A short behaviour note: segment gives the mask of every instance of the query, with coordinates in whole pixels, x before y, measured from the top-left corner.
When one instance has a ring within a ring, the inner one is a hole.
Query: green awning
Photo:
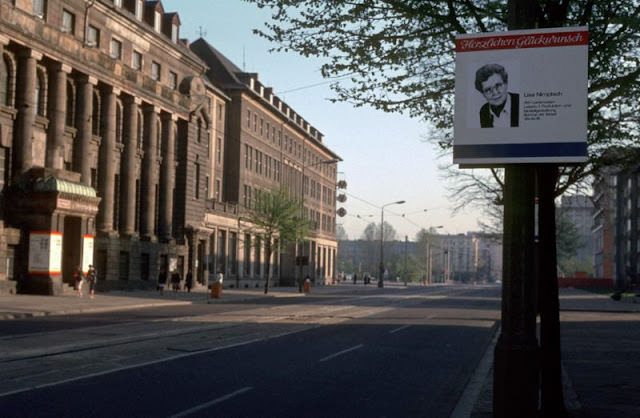
[[[37,181],[34,185],[34,190],[44,192],[62,192],[89,197],[96,197],[97,195],[95,189],[89,186],[82,184],[59,179],[53,176],[46,178],[46,179]]]

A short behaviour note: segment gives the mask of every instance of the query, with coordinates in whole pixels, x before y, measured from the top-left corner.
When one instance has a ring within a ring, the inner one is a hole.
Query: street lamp
[[[384,285],[383,280],[384,282],[384,274],[385,270],[384,263],[383,240],[384,230],[384,208],[387,206],[397,204],[403,204],[406,202],[403,200],[400,201],[392,202],[381,206],[381,219],[380,242],[380,276],[378,282],[378,287],[382,288]]]
[[[433,246],[431,243],[431,231],[435,229],[441,229],[444,227],[441,225],[429,228],[429,232],[427,232],[427,250],[426,259],[427,257],[426,264],[426,282],[430,284],[432,283],[433,257]]]

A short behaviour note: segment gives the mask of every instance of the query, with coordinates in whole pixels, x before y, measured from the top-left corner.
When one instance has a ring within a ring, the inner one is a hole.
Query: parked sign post
[[[501,333],[494,352],[494,383],[493,416],[501,418],[538,416],[538,404],[546,416],[565,416],[561,380],[560,346],[555,244],[554,195],[558,164],[578,164],[587,161],[587,69],[588,29],[581,27],[525,30],[458,36],[456,40],[456,83],[453,161],[463,167],[504,167],[504,228]],[[509,27],[515,29],[531,26],[534,22],[511,3]],[[537,196],[540,202],[538,226],[534,217],[534,201]],[[540,310],[540,347],[537,342],[536,321],[539,306]],[[534,231],[539,226],[538,246],[534,244]],[[531,3],[521,2],[520,7]]]

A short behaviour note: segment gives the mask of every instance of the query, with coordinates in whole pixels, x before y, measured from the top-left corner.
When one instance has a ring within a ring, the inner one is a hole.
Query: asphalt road
[[[1,345],[7,353],[0,362],[0,410],[3,416],[111,416],[322,417],[449,417],[491,340],[500,314],[500,290],[496,287],[419,287],[400,290],[381,289],[378,293],[352,294],[347,286],[343,293],[326,296],[210,307],[197,306],[51,318],[3,323]],[[38,351],[29,347],[38,343]]]

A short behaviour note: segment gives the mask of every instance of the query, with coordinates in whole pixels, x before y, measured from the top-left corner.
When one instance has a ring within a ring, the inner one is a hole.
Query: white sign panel
[[[579,163],[587,161],[587,67],[588,31],[585,27],[514,31],[463,35],[456,37],[456,73],[454,139],[454,163],[469,165],[495,165],[517,163]]]
[[[42,274],[57,275],[61,274],[62,250],[62,233],[54,231],[31,231],[29,241],[29,253],[28,268],[29,274]]]
[[[82,266],[83,272],[88,272],[88,266],[93,264],[94,244],[94,235],[83,235],[83,243],[82,262]]]

